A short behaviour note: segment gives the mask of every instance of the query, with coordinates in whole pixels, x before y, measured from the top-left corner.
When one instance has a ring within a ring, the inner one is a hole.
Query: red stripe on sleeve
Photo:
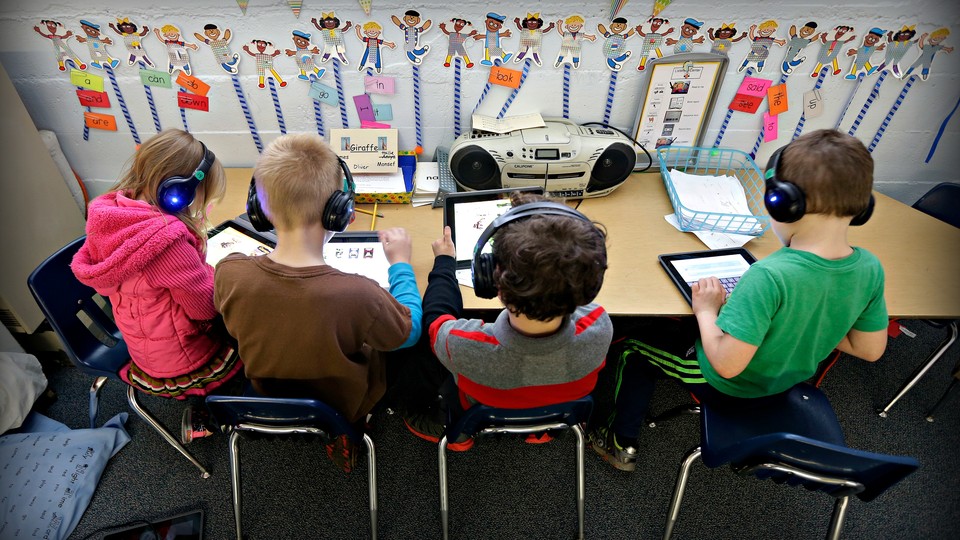
[[[494,336],[478,331],[470,331],[456,330],[457,329],[450,331],[450,335],[459,337],[473,341],[481,342],[493,345],[499,345],[499,341]]]
[[[436,356],[436,351],[435,347],[437,335],[443,323],[450,320],[456,320],[456,318],[451,315],[447,314],[441,316],[434,320],[429,329],[430,347]]]
[[[580,334],[592,325],[604,313],[604,309],[599,306],[585,316],[577,320],[576,325],[576,335]]]

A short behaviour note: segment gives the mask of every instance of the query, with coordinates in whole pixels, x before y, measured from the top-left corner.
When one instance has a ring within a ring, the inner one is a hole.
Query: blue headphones
[[[191,204],[194,200],[197,186],[205,179],[216,159],[216,155],[201,142],[203,153],[203,158],[194,171],[188,176],[175,176],[167,178],[158,186],[157,197],[158,206],[165,212],[172,214],[178,213]]]

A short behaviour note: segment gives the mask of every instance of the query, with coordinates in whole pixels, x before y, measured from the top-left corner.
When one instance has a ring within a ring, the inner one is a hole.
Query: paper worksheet
[[[742,184],[737,177],[724,175],[695,175],[672,169],[669,173],[676,194],[681,206],[680,211],[683,222],[692,221],[695,225],[699,223],[703,229],[719,228],[728,228],[722,219],[729,215],[744,216],[752,216]],[[733,225],[738,231],[759,230],[762,226],[759,220],[749,217],[740,222],[734,222]]]
[[[533,113],[522,115],[507,117],[500,119],[475,113],[472,116],[472,128],[476,130],[498,133],[499,134],[508,133],[516,130],[537,127],[544,127],[545,123],[540,113]]]

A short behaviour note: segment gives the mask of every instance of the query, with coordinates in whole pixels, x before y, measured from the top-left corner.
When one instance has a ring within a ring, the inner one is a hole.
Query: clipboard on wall
[[[642,98],[634,126],[633,138],[646,148],[656,148],[669,145],[700,146],[727,68],[728,60],[726,55],[707,53],[682,53],[655,59],[647,65],[648,76],[640,94]]]

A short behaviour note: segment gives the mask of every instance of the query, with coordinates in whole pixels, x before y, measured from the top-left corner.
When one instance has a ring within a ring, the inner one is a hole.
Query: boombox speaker
[[[566,120],[547,120],[544,127],[519,130],[502,135],[474,130],[457,138],[450,150],[450,169],[458,184],[465,190],[478,190],[542,186],[547,197],[591,198],[607,195],[626,180],[634,169],[637,157],[631,140],[611,129],[577,125]]]

